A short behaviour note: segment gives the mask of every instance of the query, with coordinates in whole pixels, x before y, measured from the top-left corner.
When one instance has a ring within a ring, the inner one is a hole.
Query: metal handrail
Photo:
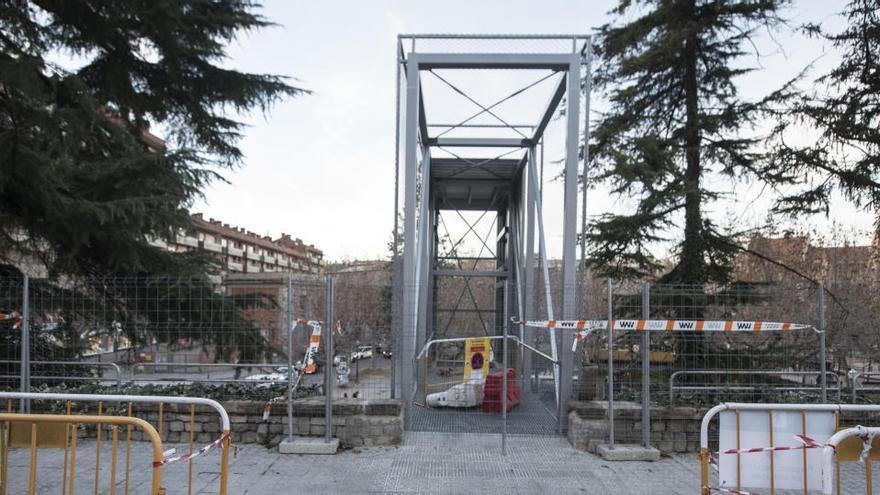
[[[94,362],[72,361],[28,361],[34,365],[44,364],[51,365],[75,365],[89,367],[101,367],[112,368],[115,372],[117,385],[121,386],[123,382],[123,374],[120,366],[113,362]],[[31,376],[31,378],[44,379],[58,379],[80,381],[89,381],[99,377],[82,377],[60,376]],[[21,360],[0,360],[0,364],[21,364]],[[0,378],[17,378],[21,375],[0,375]]]
[[[433,344],[448,342],[462,342],[472,339],[472,337],[467,338],[457,338],[435,339],[427,341],[424,346],[415,359],[419,360],[423,358]],[[519,345],[530,350],[555,364],[559,364],[559,361],[531,346],[519,340],[516,336],[508,335],[507,338],[512,340]],[[504,339],[504,336],[489,336],[477,338],[486,338],[490,340],[497,340]]]
[[[20,399],[83,402],[124,402],[157,404],[162,403],[204,406],[212,408],[220,415],[222,431],[229,431],[231,425],[228,414],[221,404],[215,400],[211,399],[196,397],[164,396],[134,395],[121,395],[46,393],[0,392],[0,399]]]
[[[851,383],[851,402],[856,404],[858,390],[867,391],[880,391],[880,387],[860,387],[861,379],[867,377],[880,377],[880,372],[863,371],[853,370],[855,369],[849,371],[848,376]]]
[[[752,385],[732,386],[724,385],[712,386],[714,385],[674,386],[676,377],[684,375],[776,375],[821,376],[822,372],[818,370],[814,371],[751,370],[681,370],[671,373],[669,380],[669,401],[671,405],[674,401],[675,390],[716,390],[727,391],[731,390],[738,391],[756,390],[762,387]],[[772,386],[773,390],[786,391],[801,391],[822,390],[820,385],[812,387],[786,387]],[[837,394],[837,401],[841,401],[842,389],[842,380],[838,374],[829,371],[825,373],[826,377],[833,376],[835,381]]]

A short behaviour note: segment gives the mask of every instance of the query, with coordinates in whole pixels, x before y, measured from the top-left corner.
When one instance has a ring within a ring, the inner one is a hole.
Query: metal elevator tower
[[[421,372],[414,359],[428,340],[447,336],[466,327],[472,336],[509,334],[533,343],[534,331],[511,324],[510,318],[575,318],[579,203],[578,190],[582,122],[588,128],[590,43],[588,35],[499,36],[400,35],[396,48],[398,80],[397,178],[403,178],[395,198],[395,252],[397,260],[394,285],[395,315],[394,321],[395,359],[393,390],[410,408]],[[539,153],[547,130],[556,117],[564,121],[563,212],[550,212],[543,209]],[[492,85],[491,78],[509,78],[517,71],[535,75],[533,81],[492,101],[482,101],[454,81],[464,70],[472,80],[475,74],[486,74],[486,85]],[[446,88],[474,113],[453,123],[432,121],[426,111],[426,80],[430,78],[433,85]],[[572,372],[571,335],[556,334],[552,340],[552,353],[559,358],[554,370],[557,410],[561,413],[565,399],[571,396]],[[550,84],[549,101],[532,111],[520,108],[524,119],[512,122],[501,117],[499,107],[540,84]],[[562,213],[562,248],[558,282],[551,284],[543,218]],[[467,236],[477,239],[477,255],[459,253],[458,247]],[[529,353],[523,353],[523,378],[528,379],[535,368]],[[449,234],[448,224],[453,221],[465,230],[461,237]],[[546,314],[536,314],[536,297],[543,297]],[[402,239],[398,239],[398,218],[402,218]],[[561,429],[565,419],[556,415]],[[396,249],[402,240],[402,254]]]

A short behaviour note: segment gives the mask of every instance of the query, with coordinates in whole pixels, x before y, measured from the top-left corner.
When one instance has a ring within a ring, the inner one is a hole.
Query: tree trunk
[[[694,26],[686,26],[690,32],[685,42],[683,56],[685,67],[684,83],[686,111],[685,134],[685,148],[686,168],[684,176],[685,196],[685,221],[684,238],[676,281],[682,283],[703,283],[706,279],[705,247],[702,232],[701,196],[700,185],[701,173],[700,152],[701,138],[699,116],[699,90],[697,72],[699,44],[698,34]],[[693,19],[695,12],[694,0],[685,0],[685,4]]]
[[[704,240],[702,234],[702,222],[700,180],[702,170],[700,160],[701,137],[699,115],[699,88],[697,71],[699,46],[699,39],[696,27],[692,25],[684,26],[689,32],[683,48],[683,58],[685,66],[684,81],[686,113],[685,128],[685,151],[686,167],[684,176],[685,198],[685,219],[684,238],[674,282],[685,284],[702,284],[706,282],[707,275]],[[678,338],[678,358],[686,363],[690,367],[703,367],[705,358],[705,344],[702,333]],[[678,315],[682,317],[700,319],[705,315],[699,304],[689,304],[688,315]],[[684,0],[684,10],[689,13],[690,22],[696,23],[696,9],[694,0]],[[694,287],[694,294],[700,291],[699,287]]]

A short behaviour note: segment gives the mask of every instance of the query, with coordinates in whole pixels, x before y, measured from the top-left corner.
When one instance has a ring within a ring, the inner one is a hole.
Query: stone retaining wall
[[[671,408],[652,408],[651,413],[651,444],[665,454],[674,453],[699,452],[699,436],[701,422],[706,410],[687,407],[673,407]],[[568,405],[568,439],[575,449],[596,453],[597,445],[608,442],[608,414],[606,401],[570,401]],[[619,444],[623,438],[630,442],[636,439],[640,440],[642,434],[641,405],[636,402],[615,402],[615,437]],[[717,429],[717,421],[712,426]]]
[[[386,446],[402,444],[404,436],[404,422],[402,402],[395,400],[338,399],[333,401],[332,435],[340,440],[340,444],[346,448],[361,446]],[[268,422],[262,419],[265,403],[254,401],[227,401],[222,403],[230,418],[232,443],[251,443],[276,444],[286,436],[287,418],[286,403],[274,404]],[[189,405],[164,404],[161,431],[165,444],[189,443],[191,430],[195,444],[209,443],[220,436],[221,428],[219,416],[213,408],[196,405],[194,421],[191,417]],[[294,400],[294,434],[301,436],[325,436],[325,402],[322,397]],[[159,404],[133,404],[132,415],[145,420],[159,430]],[[111,405],[103,410],[105,415],[126,415],[124,406]],[[96,414],[94,404],[88,410],[74,409],[72,414]],[[143,440],[143,433],[135,429],[132,433],[132,440]],[[34,412],[51,412],[41,411],[36,406]],[[105,427],[105,434],[109,435],[109,428]]]

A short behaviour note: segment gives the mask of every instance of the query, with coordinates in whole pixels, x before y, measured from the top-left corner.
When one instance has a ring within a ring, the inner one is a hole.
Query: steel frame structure
[[[475,312],[483,323],[483,314],[494,314],[493,326],[488,331],[497,335],[516,334],[522,343],[533,343],[535,330],[523,328],[509,329],[511,312],[521,319],[535,318],[535,284],[542,278],[548,319],[576,317],[578,218],[578,177],[586,172],[587,155],[585,147],[583,170],[579,170],[581,142],[580,125],[584,114],[584,142],[588,139],[591,47],[588,35],[428,35],[399,35],[396,48],[398,82],[395,178],[398,182],[403,164],[403,240],[402,264],[399,258],[399,186],[395,184],[395,275],[395,369],[392,375],[392,390],[406,402],[408,421],[421,370],[415,364],[416,353],[433,339],[446,337],[437,326],[437,312]],[[484,105],[436,72],[441,69],[489,69],[522,70],[542,70],[561,76],[537,122],[510,124],[493,112],[495,107],[544,80],[547,76],[496,102]],[[555,314],[546,251],[538,157],[544,132],[563,104],[565,131],[563,235],[560,312]],[[494,216],[494,231],[479,237],[484,249],[475,257],[459,257],[453,248],[451,255],[441,257],[438,248],[441,211],[454,211],[468,226],[466,234],[475,233],[475,224],[467,221],[460,211],[471,210]],[[517,40],[518,44],[532,40],[570,40],[570,50],[551,53],[463,53],[419,51],[420,40]],[[474,115],[455,124],[430,124],[425,111],[422,76],[430,73],[476,108]],[[564,401],[572,395],[573,354],[556,352],[571,347],[573,334],[551,334],[551,341],[556,389],[557,421],[560,434],[565,426]],[[437,282],[442,277],[460,277],[464,283],[459,303],[466,294],[476,307],[472,310],[437,307]],[[470,284],[475,277],[494,281],[495,308],[478,309]],[[490,159],[467,157],[473,148],[496,149],[498,155]],[[485,137],[485,128],[504,129],[517,137]],[[523,370],[532,371],[532,353],[523,354]],[[493,124],[471,123],[480,115],[494,118]],[[494,260],[494,271],[478,265],[479,260]],[[441,150],[452,158],[432,157],[433,150]],[[536,258],[540,260],[542,277],[535,277]],[[454,270],[439,262],[455,260]],[[586,110],[581,114],[582,89]],[[585,67],[587,84],[581,85]],[[446,135],[453,130],[459,131],[456,137]],[[463,269],[466,260],[474,263]],[[585,195],[581,200],[585,212]]]

